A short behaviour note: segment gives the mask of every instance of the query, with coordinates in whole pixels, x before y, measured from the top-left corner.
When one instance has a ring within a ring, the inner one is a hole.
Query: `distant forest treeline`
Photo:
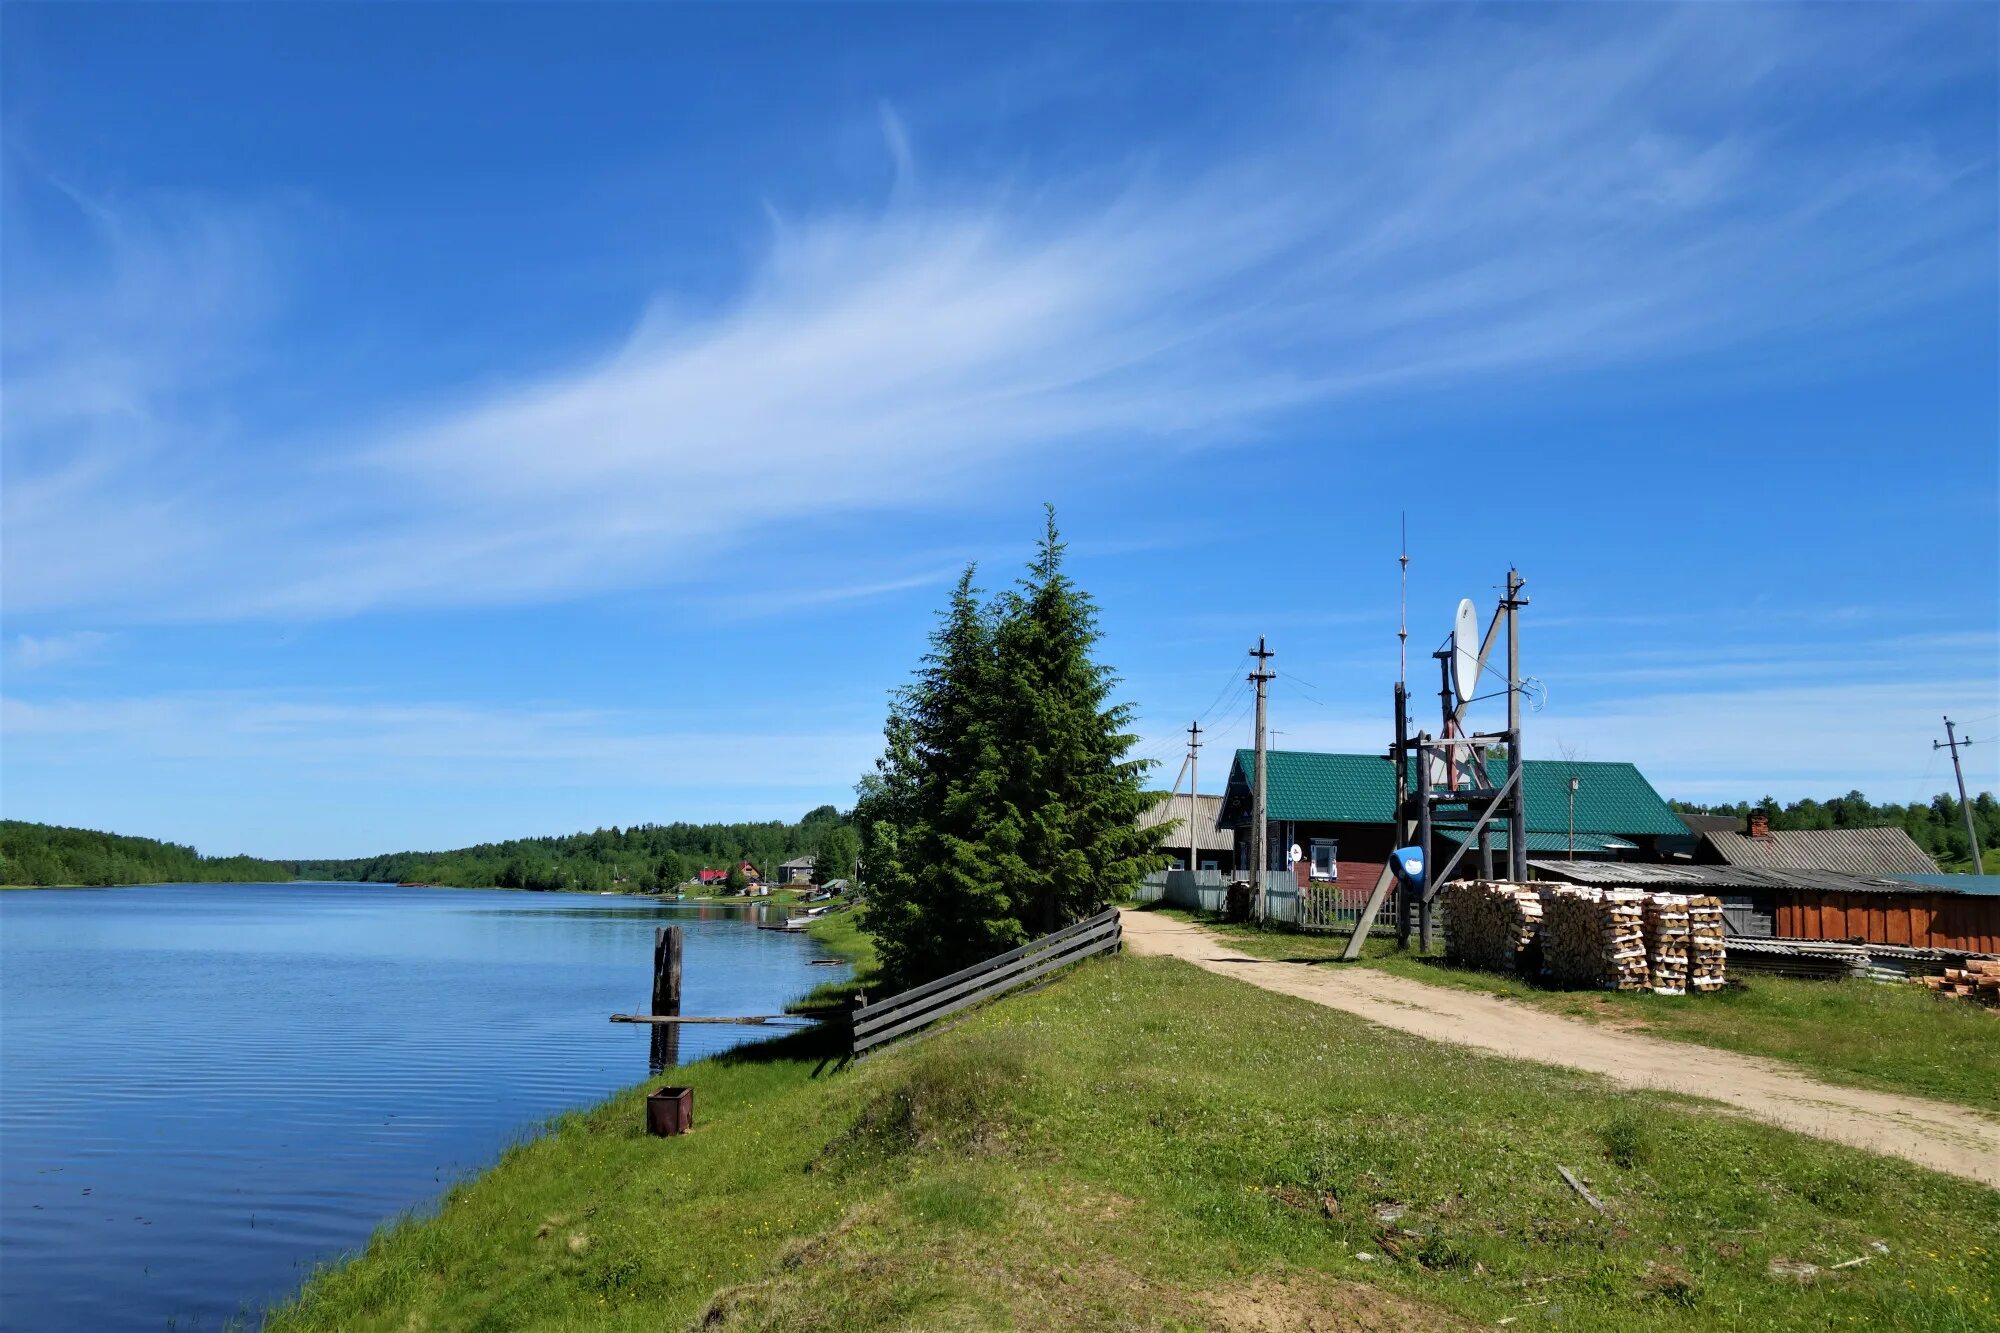
[[[192,847],[145,838],[10,820],[0,821],[0,885],[105,885],[172,882],[281,882],[292,878],[434,883],[468,887],[652,891],[683,883],[704,867],[721,868],[746,859],[770,876],[782,861],[819,852],[833,830],[849,828],[848,818],[828,804],[793,822],[646,825],[499,843],[434,853],[407,852],[364,858],[276,862],[243,856],[203,857]],[[1676,810],[1747,817],[1753,807],[1766,811],[1775,830],[1900,826],[1947,870],[1971,868],[1960,804],[1953,795],[1941,794],[1927,804],[1874,804],[1857,791],[1825,801],[1808,799],[1781,805],[1773,799],[1716,805],[1671,801]],[[2000,802],[1988,791],[1972,800],[1973,817],[1990,866],[2000,859]]]
[[[192,847],[145,838],[11,820],[0,821],[0,884],[104,886],[147,883],[284,881],[292,877],[285,865],[245,856],[205,858]]]
[[[405,852],[352,859],[291,861],[283,864],[301,879],[436,883],[456,886],[644,892],[667,889],[689,880],[702,868],[722,869],[745,859],[769,878],[783,861],[818,852],[833,830],[845,828],[846,819],[830,804],[809,812],[800,822],[725,823],[644,825],[559,836],[513,840],[442,852]]]
[[[1805,799],[1781,806],[1769,796],[1756,803],[1705,805],[1676,801],[1669,803],[1677,811],[1735,816],[1744,821],[1753,809],[1764,810],[1773,830],[1900,827],[1944,869],[1970,869],[1971,861],[1961,804],[1953,794],[1940,794],[1927,804],[1873,804],[1858,790],[1824,801]],[[1990,854],[2000,847],[2000,803],[1991,792],[1982,792],[1970,802],[1982,850]]]

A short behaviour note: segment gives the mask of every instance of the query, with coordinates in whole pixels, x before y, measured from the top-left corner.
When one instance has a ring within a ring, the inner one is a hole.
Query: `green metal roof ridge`
[[[1577,794],[1575,828],[1578,835],[1686,836],[1686,827],[1633,763],[1626,761],[1525,760],[1524,767],[1529,832],[1566,834],[1570,826],[1567,781],[1572,774],[1583,779]],[[1278,750],[1266,752],[1270,787],[1266,806],[1272,820],[1362,823],[1385,823],[1394,820],[1395,776],[1385,755]],[[1256,752],[1246,748],[1237,750],[1229,781],[1231,788],[1247,788]],[[1495,762],[1487,769],[1496,785],[1504,776],[1504,763]]]

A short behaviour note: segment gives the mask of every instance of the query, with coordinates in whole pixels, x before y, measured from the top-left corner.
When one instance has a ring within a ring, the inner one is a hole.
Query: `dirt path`
[[[1125,946],[1137,954],[1174,956],[1212,972],[1363,1017],[1383,1026],[1522,1059],[1599,1073],[1627,1086],[1665,1090],[1710,1099],[1782,1128],[1901,1158],[2000,1189],[2000,1124],[1971,1111],[1924,1099],[1826,1084],[1775,1061],[1595,1026],[1490,995],[1434,986],[1363,967],[1263,961],[1238,953],[1198,926],[1150,913],[1125,912],[1123,918]]]

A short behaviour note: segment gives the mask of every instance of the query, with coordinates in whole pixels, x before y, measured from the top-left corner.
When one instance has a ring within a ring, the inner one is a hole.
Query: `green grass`
[[[272,1330],[458,1329],[879,1328],[1306,1326],[1305,1317],[1377,1328],[1487,1325],[1608,1329],[1904,1327],[1943,1331],[1996,1328],[2000,1193],[1653,1095],[1617,1092],[1590,1076],[1434,1045],[1167,959],[1097,959],[1045,988],[986,1007],[964,1025],[841,1070],[826,1062],[825,1034],[801,1033],[690,1066],[678,1077],[696,1087],[695,1132],[669,1141],[644,1136],[639,1089],[560,1121],[480,1178],[452,1190],[438,1216],[388,1227],[358,1259],[313,1278],[298,1301],[270,1316]],[[1612,1214],[1600,1218],[1561,1182],[1559,1164],[1581,1176]],[[1810,1281],[1773,1274],[1774,1262],[1817,1265]]]
[[[1429,983],[1494,994],[1553,1012],[1672,1039],[1787,1061],[1827,1081],[1946,1100],[2000,1114],[2000,1017],[1978,1006],[1938,998],[1920,987],[1855,980],[1805,980],[1744,973],[1719,994],[1686,997],[1548,989],[1516,977],[1450,966],[1440,955],[1397,950],[1391,937],[1370,936],[1359,964]],[[1347,935],[1313,934],[1223,923],[1166,907],[1161,913],[1200,924],[1243,952],[1257,957],[1316,962],[1340,957]]]
[[[831,954],[845,958],[852,964],[849,978],[821,984],[787,1008],[802,1011],[850,1008],[860,993],[879,994],[879,965],[874,938],[865,931],[865,906],[858,906],[818,918],[806,925],[806,933]]]

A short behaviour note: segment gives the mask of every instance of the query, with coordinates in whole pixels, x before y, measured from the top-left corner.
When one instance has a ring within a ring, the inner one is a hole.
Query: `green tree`
[[[723,884],[726,891],[732,894],[738,894],[744,892],[748,885],[748,878],[742,867],[740,859],[731,859]]]
[[[855,819],[861,825],[871,900],[871,929],[879,938],[884,969],[899,984],[920,982],[985,958],[1096,910],[1128,892],[1159,859],[1152,834],[1137,829],[1145,765],[1127,761],[1129,706],[1109,701],[1115,677],[1092,656],[1098,641],[1094,603],[1062,571],[1063,548],[1051,509],[1038,554],[1019,586],[989,607],[981,605],[970,567],[961,578],[913,681],[892,698],[882,758],[859,785]]]
[[[670,890],[686,880],[693,873],[684,854],[670,850],[660,856],[654,867],[654,880],[656,887],[662,890]]]
[[[854,873],[854,865],[860,853],[860,840],[854,829],[846,823],[836,823],[825,827],[815,852],[814,883],[823,886],[835,880],[851,878]]]
[[[1062,572],[1064,546],[1050,506],[1043,537],[1027,575],[1002,602],[995,644],[999,740],[1008,764],[985,841],[1007,896],[1017,907],[1026,934],[1041,934],[1097,911],[1134,890],[1145,872],[1162,864],[1154,832],[1136,825],[1143,808],[1146,764],[1124,758],[1136,738],[1127,732],[1132,706],[1110,701],[1116,675],[1092,656],[1099,640],[1095,603]]]
[[[915,984],[1013,947],[1024,939],[1014,903],[1004,892],[982,839],[983,803],[999,793],[1003,765],[995,731],[994,627],[974,585],[975,569],[969,565],[959,580],[914,680],[892,698],[884,756],[860,793],[857,815],[869,823],[870,929],[878,939],[884,972],[896,984]]]

